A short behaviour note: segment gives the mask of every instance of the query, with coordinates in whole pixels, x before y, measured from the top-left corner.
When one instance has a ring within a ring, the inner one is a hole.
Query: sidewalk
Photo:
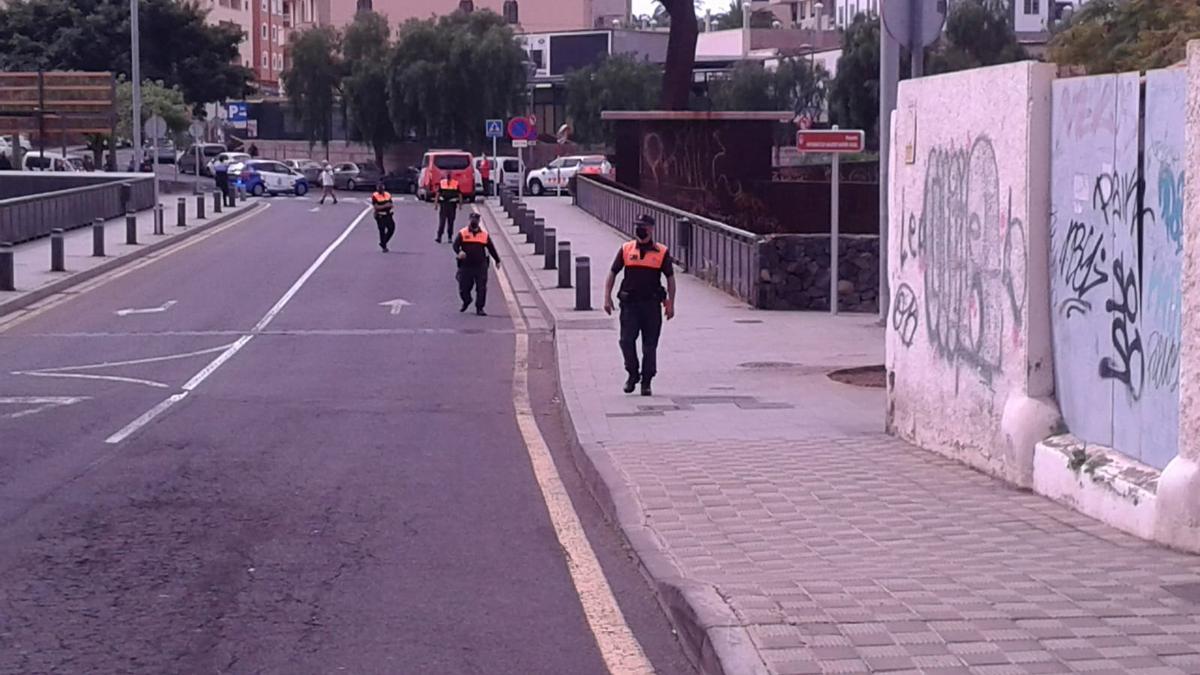
[[[598,311],[574,312],[574,291],[556,289],[556,272],[546,272],[506,219],[498,230],[509,238],[555,322],[560,384],[577,439],[578,463],[636,551],[681,637],[708,673],[824,673],[891,672],[970,673],[1200,673],[1200,559],[1153,546],[1040,497],[1024,492],[883,434],[884,391],[834,383],[825,374],[832,369],[883,363],[883,334],[872,317],[756,311],[688,275],[679,275],[678,317],[664,327],[654,398],[624,396],[615,320]],[[592,258],[592,305],[601,308],[604,276],[623,238],[570,204],[568,199],[542,198],[527,201],[575,254]]]
[[[0,316],[21,308],[70,286],[96,276],[165,247],[176,241],[218,225],[253,206],[260,200],[252,199],[240,203],[235,207],[225,207],[222,214],[214,214],[212,193],[204,193],[206,220],[197,219],[196,197],[192,195],[161,195],[159,201],[164,207],[164,235],[154,235],[153,208],[137,213],[138,245],[127,245],[124,217],[105,221],[105,257],[94,257],[92,226],[87,226],[70,230],[64,234],[65,272],[51,272],[50,236],[17,245],[14,249],[14,277],[16,292],[0,292]],[[177,227],[177,198],[185,196],[187,227]]]

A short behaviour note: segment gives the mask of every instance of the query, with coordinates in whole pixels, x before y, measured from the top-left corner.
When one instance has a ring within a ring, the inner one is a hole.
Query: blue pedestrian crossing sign
[[[486,138],[502,138],[504,135],[504,129],[503,120],[499,119],[488,119],[485,124]]]

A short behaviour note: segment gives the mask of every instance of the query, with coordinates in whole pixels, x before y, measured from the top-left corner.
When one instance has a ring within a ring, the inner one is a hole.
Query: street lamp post
[[[824,2],[816,2],[814,6],[816,13],[816,29],[818,32],[823,30],[823,16]]]
[[[134,168],[139,172],[142,163],[141,97],[139,11],[139,0],[130,0],[131,54],[132,102],[132,140],[134,151]],[[115,138],[114,140],[114,159],[115,157]]]
[[[742,4],[742,18],[743,22],[742,31],[742,56],[745,60],[749,55],[751,48],[751,0],[745,0]]]

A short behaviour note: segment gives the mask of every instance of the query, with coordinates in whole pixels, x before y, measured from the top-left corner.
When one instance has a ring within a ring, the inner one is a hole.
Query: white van
[[[74,172],[78,170],[70,158],[57,153],[34,151],[26,153],[23,157],[21,169],[27,171]]]

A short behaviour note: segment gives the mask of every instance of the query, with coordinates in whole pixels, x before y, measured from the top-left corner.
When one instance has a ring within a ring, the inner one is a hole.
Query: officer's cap
[[[639,216],[635,222],[635,225],[639,226],[650,227],[654,227],[656,224],[655,219],[651,216],[647,214],[642,214],[644,215]]]

